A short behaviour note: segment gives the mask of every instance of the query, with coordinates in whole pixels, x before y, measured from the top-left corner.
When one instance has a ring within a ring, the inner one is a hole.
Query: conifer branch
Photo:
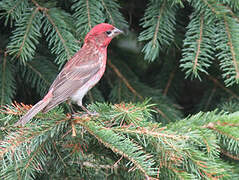
[[[114,153],[119,154],[123,156],[133,162],[136,167],[145,175],[145,177],[149,178],[153,175],[155,175],[155,173],[152,167],[150,167],[154,164],[151,158],[151,156],[147,155],[142,151],[142,147],[139,146],[128,139],[118,134],[114,134],[114,132],[110,129],[102,129],[103,127],[96,124],[92,122],[88,121],[80,122],[82,121],[77,121],[77,123],[79,123],[91,134],[100,142],[106,146],[106,147],[111,149]],[[127,151],[125,151],[126,146],[128,146],[129,147]],[[112,143],[114,140],[115,142],[116,143]],[[115,138],[119,140],[115,141],[116,139]],[[111,137],[110,139],[107,137]],[[141,156],[140,158],[137,156]]]
[[[216,16],[218,18],[222,17],[229,12],[228,11],[228,10],[226,6],[224,5],[226,4],[221,3],[218,1],[211,0],[213,1],[201,0],[196,1],[194,0],[189,0],[195,8],[195,12],[196,10],[197,12],[202,14],[204,13],[208,13],[209,10],[211,15],[212,13],[214,17]]]
[[[138,38],[139,41],[146,41],[146,43],[143,48],[142,51],[145,55],[145,59],[148,60],[153,61],[158,57],[159,53],[160,50],[167,45],[168,46],[169,46],[174,37],[175,21],[175,16],[177,8],[177,5],[171,5],[171,3],[165,0],[155,3],[155,1],[151,0],[148,5],[143,18],[141,19],[142,23],[141,24],[144,29],[140,34]]]
[[[35,17],[39,10],[38,8],[35,8],[34,12],[32,13],[29,19],[26,29],[25,34],[24,34],[22,42],[19,48],[19,50],[17,54],[17,58],[18,57],[21,55],[26,42],[26,40],[28,36],[30,29],[32,25],[32,23]]]
[[[57,143],[53,142],[53,146],[55,149],[58,156],[65,167],[67,167],[67,166],[60,154],[56,146],[56,144]]]
[[[136,91],[129,82],[122,74],[116,66],[109,60],[108,62],[107,60],[107,64],[113,69],[116,74],[123,82],[130,91],[137,97],[141,100],[143,100],[143,96]],[[166,113],[162,110],[156,107],[153,107],[154,110],[158,113],[165,119],[168,121],[166,122],[171,122],[171,120]],[[120,100],[120,91],[121,93],[120,89],[118,89],[118,93],[117,94],[119,97]],[[120,87],[121,86],[117,87],[120,88]]]
[[[35,87],[38,93],[43,97],[48,89],[50,85],[53,81],[57,75],[58,71],[57,66],[54,64],[49,60],[48,61],[48,57],[42,56],[44,57],[38,56],[32,61],[28,62],[26,62],[26,66],[20,66],[20,67],[22,74],[22,78],[33,87]]]
[[[239,32],[237,26],[238,26],[238,22],[233,18],[225,15],[217,24],[219,26],[223,29],[218,31],[217,37],[215,40],[217,47],[218,51],[217,56],[221,62],[220,65],[224,73],[223,74],[224,80],[226,85],[229,86],[239,82],[239,69],[238,65],[239,57],[239,52],[237,48],[239,41],[236,34]]]
[[[120,127],[113,127],[111,128],[103,126],[105,119],[100,124],[98,121],[100,117],[80,116],[75,116],[72,122],[82,126],[101,143],[106,147],[111,149],[114,153],[119,154],[134,163],[135,167],[130,168],[133,169],[138,168],[147,178],[155,177],[158,173],[154,167],[158,167],[158,171],[166,172],[161,169],[166,168],[176,173],[178,176],[183,175],[176,172],[182,165],[182,172],[194,174],[197,178],[202,177],[208,178],[213,177],[228,176],[223,168],[226,166],[222,164],[214,164],[217,162],[213,159],[208,159],[208,158],[204,151],[198,151],[197,146],[203,149],[204,145],[208,153],[214,153],[217,148],[215,139],[202,132],[193,130],[195,125],[190,120],[180,121],[176,124],[176,127],[179,132],[184,130],[179,124],[182,124],[187,133],[179,133],[180,135],[172,133],[164,132],[164,128],[160,128],[158,124],[153,125],[145,124],[145,127],[136,125],[137,124]],[[45,122],[40,126],[36,124],[32,128],[22,128],[17,131],[23,131],[16,136],[13,136],[13,145],[19,144],[21,147],[22,141],[32,143],[32,139],[27,140],[26,137],[44,139],[44,140],[39,143],[29,155],[24,156],[28,158],[17,169],[17,173],[23,169],[28,169],[32,174],[34,170],[42,171],[41,165],[45,164],[45,159],[38,161],[39,157],[44,157],[43,150],[48,143],[46,136],[50,136],[52,138],[56,136],[64,137],[60,135],[64,132],[58,130],[60,124],[68,121],[70,117],[60,116],[61,122],[55,113],[53,116],[43,115],[54,122],[51,123]],[[145,105],[138,104],[135,108],[132,104],[127,105],[121,104],[122,105],[110,106],[125,111],[128,115],[139,114],[136,112],[142,112],[141,117],[145,114],[141,110]],[[104,116],[104,111],[100,113],[103,119],[107,118],[111,118],[115,119],[114,113],[118,114],[118,111],[107,109],[111,113],[111,117]],[[150,152],[159,154],[156,163],[152,160],[154,156],[149,156],[147,153],[150,146]],[[187,123],[191,124],[193,129],[189,131],[187,126],[183,123]],[[141,150],[144,141],[149,145],[144,146],[146,151]],[[14,154],[14,151],[8,150],[10,154],[4,157],[12,157],[12,153]],[[138,138],[132,143],[132,136]],[[203,122],[197,119],[193,119],[197,123]],[[224,119],[222,115],[217,115],[217,117]],[[209,116],[210,121],[214,122],[214,119]],[[26,148],[20,152],[28,152]],[[99,109],[105,109],[99,104]],[[116,132],[127,134],[127,137],[121,134]],[[3,142],[0,147],[6,147]],[[133,117],[139,120],[138,116]],[[138,145],[137,142],[138,141],[142,145]],[[157,152],[153,151],[156,147]],[[203,119],[203,116],[197,116]],[[202,128],[200,126],[196,125],[198,128]],[[37,162],[41,163],[40,165],[35,163]],[[19,153],[18,149],[15,153]],[[5,156],[7,152],[4,151]],[[3,141],[6,142],[7,138]],[[151,142],[153,146],[152,150]],[[3,152],[1,148],[1,153]],[[225,167],[230,168],[230,166]]]
[[[42,148],[45,144],[47,142],[42,142],[44,143],[40,144],[39,148],[38,146],[37,148],[33,153],[30,158],[30,160],[29,158],[26,164],[23,169],[25,171],[26,171],[28,167],[29,167],[31,163],[34,163],[33,160],[34,162],[34,159],[38,154],[41,149],[42,151]]]
[[[202,0],[202,1],[206,6],[210,8],[213,13],[218,14],[219,14],[213,6],[206,0]],[[214,3],[214,2],[213,1],[213,3]]]
[[[58,133],[59,130],[61,131],[62,129],[56,129],[63,126],[64,126],[69,119],[69,117],[66,117],[62,115],[60,111],[59,111],[57,115],[55,114],[51,114],[53,115],[47,117],[53,123],[46,123],[46,124],[42,126],[36,125],[31,126],[31,128],[27,127],[13,127],[9,126],[9,132],[7,136],[5,137],[4,141],[2,140],[0,144],[1,145],[0,158],[1,160],[6,154],[10,154],[19,153],[21,152],[17,152],[23,147],[29,147],[24,145],[24,144],[29,143],[33,143],[33,139],[47,134],[51,136]],[[31,106],[27,106],[23,104],[19,104],[17,103],[12,106],[14,107],[9,107],[1,109],[1,113],[2,113],[9,115],[13,115],[11,114],[17,115],[22,114],[24,110],[30,110],[28,109],[32,107]],[[42,118],[46,117],[46,115],[42,115],[40,114],[36,116],[38,117],[36,118]],[[52,131],[53,134],[49,134],[48,133]]]
[[[48,85],[50,86],[51,84],[51,82],[50,82],[44,77],[42,73],[35,68],[29,63],[26,63],[26,64],[33,72],[37,74],[40,78],[41,79]]]
[[[209,124],[204,127],[206,127],[213,130],[217,133],[223,136],[230,137],[228,138],[232,139],[236,141],[239,141],[239,137],[236,137],[231,134],[231,132],[226,131],[221,128],[221,127],[230,126],[228,127],[233,126],[234,126],[239,128],[239,123],[237,124],[230,124],[232,125],[225,123],[225,124],[220,122],[220,121],[216,122],[213,123],[211,121]]]
[[[189,136],[182,136],[174,134],[171,134],[166,131],[162,131],[162,130],[166,129],[162,127],[158,129],[153,127],[152,129],[150,128],[143,127],[139,127],[136,129],[135,130],[132,126],[126,127],[124,126],[120,128],[113,128],[114,131],[119,132],[127,133],[132,134],[144,135],[157,138],[165,138],[174,140],[178,140],[185,139],[185,140],[189,139]]]
[[[201,51],[200,47],[201,47],[202,38],[203,30],[203,26],[204,22],[203,15],[201,15],[200,18],[200,26],[199,30],[200,28],[199,32],[200,31],[199,35],[199,39],[197,41],[197,48],[195,58],[193,61],[194,63],[193,67],[193,71],[195,72],[198,65],[198,60],[200,51]]]
[[[4,98],[3,98],[5,95],[5,85],[6,81],[5,83],[6,77],[6,62],[7,58],[6,60],[7,56],[7,54],[5,51],[4,54],[2,66],[2,73],[1,88],[1,97],[2,95],[1,102],[1,106],[4,105]]]
[[[236,58],[236,54],[234,48],[233,41],[232,43],[232,38],[230,30],[226,16],[224,16],[224,20],[226,32],[228,39],[229,43],[228,41],[228,44],[230,48],[232,59],[235,69],[236,73],[235,77],[238,81],[239,79],[239,69],[237,61],[238,61]]]
[[[165,10],[166,2],[167,1],[164,1],[160,8],[158,18],[157,16],[157,21],[154,32],[153,38],[152,42],[153,40],[153,48],[156,48],[156,41],[158,37],[159,28],[161,19],[163,13],[166,9]]]
[[[163,95],[165,95],[166,96],[170,87],[170,85],[171,85],[173,80],[175,76],[176,70],[178,69],[174,68],[175,69],[171,72],[168,80],[165,89],[164,87]]]
[[[233,96],[235,98],[239,99],[239,96],[231,90],[220,83],[217,79],[212,76],[208,75],[210,76],[207,76],[209,80],[210,80],[217,86],[222,89],[226,92]]]
[[[70,59],[71,55],[70,56],[70,51],[67,45],[66,44],[65,39],[64,39],[62,34],[61,33],[59,29],[55,24],[52,18],[49,14],[48,11],[44,11],[44,15],[45,14],[49,21],[52,25],[52,26],[55,30],[63,46],[65,50],[67,55],[67,59]]]
[[[32,60],[35,54],[36,47],[39,42],[39,37],[40,39],[41,35],[40,31],[42,23],[41,22],[41,15],[38,8],[35,8],[34,11],[27,10],[24,15],[25,16],[16,21],[16,28],[13,32],[13,36],[10,37],[10,41],[7,47],[8,51],[9,54],[15,56],[13,57],[20,58],[23,64],[27,61]]]
[[[238,156],[233,155],[230,153],[222,149],[220,150],[222,153],[222,154],[234,160],[239,161],[239,156],[237,155]]]
[[[211,101],[212,101],[212,97],[213,97],[215,93],[217,88],[216,89],[216,85],[215,83],[213,88],[214,89],[212,89],[210,94],[208,98],[204,108],[205,110],[208,109],[209,106]]]
[[[143,98],[131,85],[128,81],[120,72],[116,66],[112,64],[112,63],[109,59],[107,62],[109,66],[113,69],[116,74],[125,84],[131,92],[142,100]]]
[[[235,15],[235,13],[230,9],[229,8],[230,12],[230,14],[235,20],[236,18],[236,20],[239,24],[239,17]]]
[[[72,32],[74,32],[75,31],[72,17],[67,13],[56,8],[53,8],[49,9],[45,9],[44,12],[45,17],[43,23],[44,24],[43,31],[47,36],[47,40],[52,53],[56,54],[57,56],[55,60],[60,66],[60,67],[64,65],[66,61],[70,59],[73,54],[80,49],[79,45],[76,40]]]
[[[7,13],[9,15],[13,13],[16,9],[22,2],[23,1],[25,0],[18,0],[13,7],[8,10]]]
[[[0,9],[5,11],[6,12],[1,12],[0,14],[2,18],[5,18],[5,27],[10,20],[11,27],[13,24],[13,20],[18,21],[24,13],[26,13],[27,10],[30,6],[27,0],[2,0],[0,3]]]
[[[214,20],[213,18],[209,16],[212,23],[210,24],[205,23],[205,19],[206,14],[199,15],[195,11],[192,15],[191,21],[187,27],[186,38],[184,41],[183,56],[184,57],[180,60],[181,62],[180,67],[182,67],[182,69],[186,71],[186,77],[192,75],[197,78],[201,79],[199,72],[207,73],[206,69],[211,65],[211,61],[213,58],[213,47],[212,40],[210,39],[213,34],[213,24]]]
[[[104,7],[102,7],[102,3],[98,2],[100,1],[88,0],[80,1],[76,0],[72,0],[73,2],[73,4],[71,8],[73,11],[73,17],[75,18],[76,26],[76,31],[82,39],[83,39],[89,30],[97,24],[104,22],[105,22],[105,15],[103,12]]]
[[[7,103],[11,103],[16,92],[16,85],[15,74],[16,69],[10,61],[7,51],[4,51],[2,56],[0,52],[0,59],[3,59],[1,60],[0,61],[0,93],[0,105],[3,106]]]
[[[167,116],[163,111],[156,107],[152,108],[155,109],[161,116],[167,120],[167,122],[171,122],[171,119],[167,117]]]
[[[0,159],[2,160],[5,154],[9,153],[15,153],[18,148],[25,142],[30,142],[30,141],[33,137],[34,136],[30,136],[26,137],[25,134],[28,129],[19,129],[13,134],[11,134],[11,136],[5,138],[5,142],[3,141],[2,140],[1,144]]]
[[[128,27],[127,21],[125,21],[124,17],[122,15],[119,10],[120,8],[120,6],[117,0],[101,0],[102,8],[105,10],[103,11],[106,16],[106,22],[107,22],[114,25],[116,27],[120,29],[124,29]]]
[[[101,0],[102,4],[106,11],[106,12],[110,18],[111,21],[114,26],[115,24],[114,20],[110,12],[109,11],[109,10],[106,5],[104,1],[105,0]]]
[[[90,14],[89,1],[87,0],[86,1],[87,14],[88,20],[88,25],[90,29],[92,28],[91,24],[91,20],[90,16],[91,12]]]

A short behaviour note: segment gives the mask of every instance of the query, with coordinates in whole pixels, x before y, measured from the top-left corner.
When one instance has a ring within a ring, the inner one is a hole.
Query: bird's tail
[[[23,126],[31,119],[39,112],[45,107],[48,105],[52,98],[48,96],[51,96],[50,92],[51,93],[50,91],[45,97],[45,98],[40,101],[36,104],[22,117],[20,119],[17,123],[15,123],[16,126],[21,125]]]

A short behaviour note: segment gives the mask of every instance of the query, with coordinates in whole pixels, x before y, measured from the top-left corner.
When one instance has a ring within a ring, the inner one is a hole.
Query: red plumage
[[[100,80],[104,73],[106,65],[107,55],[107,48],[111,40],[116,36],[123,32],[109,24],[101,23],[92,28],[90,32],[86,35],[85,39],[84,44],[80,50],[67,62],[50,87],[48,92],[45,97],[31,108],[15,125],[24,125],[40,111],[47,112],[59,104],[67,100],[71,100],[77,102],[78,105],[82,107],[82,109],[88,112],[86,108],[82,104],[82,100],[86,93]]]

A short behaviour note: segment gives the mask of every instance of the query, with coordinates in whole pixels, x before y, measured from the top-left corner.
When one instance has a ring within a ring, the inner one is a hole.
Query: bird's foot
[[[82,105],[81,104],[81,108],[89,115],[94,116],[98,116],[99,114],[100,113],[94,112],[92,112],[90,111]]]
[[[79,112],[71,114],[71,116],[72,118],[79,117],[83,118],[89,116],[99,116],[99,113],[95,112],[91,112],[90,111],[86,112]]]
[[[89,112],[91,111],[88,112],[86,113],[92,116],[99,116],[99,113],[97,112]]]
[[[88,113],[84,112],[78,112],[71,114],[71,118],[75,118],[77,117],[80,118],[78,117],[83,118],[88,116]]]

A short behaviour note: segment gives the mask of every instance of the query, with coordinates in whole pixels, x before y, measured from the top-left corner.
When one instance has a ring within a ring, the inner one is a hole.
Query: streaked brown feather
[[[99,56],[97,55],[100,53],[95,53],[95,49],[89,48],[91,49],[87,48],[88,52],[84,54],[80,52],[69,61],[67,63],[57,77],[53,83],[50,88],[50,90],[53,89],[53,95],[52,99],[49,103],[42,111],[42,112],[46,112],[50,110],[59,104],[69,99],[74,93],[99,72],[103,62],[99,60]],[[83,47],[80,51],[84,51]],[[93,51],[93,53],[90,52]]]

